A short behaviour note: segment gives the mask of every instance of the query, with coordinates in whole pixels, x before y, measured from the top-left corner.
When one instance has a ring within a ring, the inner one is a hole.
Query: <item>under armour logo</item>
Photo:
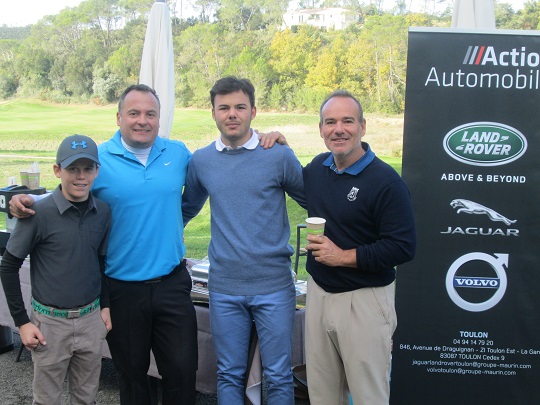
[[[87,144],[86,141],[82,141],[78,143],[78,142],[73,141],[71,145],[72,149],[76,149],[78,147],[76,146],[80,146],[84,149],[87,148]]]

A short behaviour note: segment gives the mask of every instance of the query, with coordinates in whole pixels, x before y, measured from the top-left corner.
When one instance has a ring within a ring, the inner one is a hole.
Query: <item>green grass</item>
[[[76,133],[90,136],[99,144],[109,139],[116,130],[116,105],[99,106],[91,105],[58,105],[35,100],[16,100],[0,102],[0,187],[7,185],[8,177],[15,176],[19,182],[19,171],[28,169],[33,162],[38,162],[41,172],[41,185],[50,190],[56,187],[58,180],[53,174],[52,169],[57,147],[61,140],[67,136]],[[318,131],[318,116],[314,114],[283,114],[258,112],[252,126],[261,131],[279,130],[283,133],[303,165],[307,164],[316,154],[327,151]],[[375,116],[371,117],[367,114],[368,130],[364,140],[370,143],[373,151],[401,173],[401,157],[402,116],[387,117]],[[193,109],[176,109],[171,138],[183,141],[192,152],[216,139],[217,131],[209,110]],[[210,211],[207,204],[198,216],[192,220],[186,228],[185,239],[188,257],[201,259],[206,256],[210,235],[209,227]],[[307,212],[289,198],[287,204],[291,228],[291,246],[296,247],[296,225],[304,222]],[[299,270],[299,279],[306,279],[304,261],[300,261]],[[0,214],[0,229],[5,229],[5,216]]]

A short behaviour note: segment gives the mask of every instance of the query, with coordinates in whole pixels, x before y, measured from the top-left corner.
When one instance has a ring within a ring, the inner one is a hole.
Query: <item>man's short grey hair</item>
[[[363,109],[361,104],[359,100],[350,92],[346,90],[337,90],[326,96],[320,107],[319,113],[321,126],[323,122],[322,119],[322,110],[328,101],[335,97],[350,98],[354,100],[358,106],[359,110],[359,122],[363,122]]]

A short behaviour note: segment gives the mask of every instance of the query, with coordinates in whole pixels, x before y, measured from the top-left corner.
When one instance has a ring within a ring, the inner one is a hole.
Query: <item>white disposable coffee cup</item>
[[[33,189],[38,189],[40,186],[40,172],[27,172],[28,184],[28,188]]]
[[[324,218],[316,217],[310,217],[305,220],[306,226],[307,231],[308,235],[323,235],[326,221]]]
[[[28,171],[24,170],[21,170],[20,173],[21,181],[21,185],[23,186],[27,186],[28,188],[29,184]]]

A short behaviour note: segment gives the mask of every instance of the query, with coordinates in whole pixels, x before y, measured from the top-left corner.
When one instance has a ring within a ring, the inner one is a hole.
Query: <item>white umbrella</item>
[[[170,137],[174,113],[175,95],[174,66],[174,60],[171,21],[168,7],[164,0],[157,0],[153,5],[150,14],[147,27],[142,57],[139,83],[147,85],[155,89],[161,102],[160,125],[160,136],[166,138]]]
[[[494,0],[454,0],[454,11],[453,13],[451,27],[462,28],[489,29],[496,29],[495,22]]]

